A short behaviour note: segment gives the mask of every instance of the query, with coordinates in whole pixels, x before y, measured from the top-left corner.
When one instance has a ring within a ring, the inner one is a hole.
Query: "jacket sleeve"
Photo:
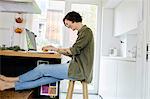
[[[86,47],[89,42],[92,38],[92,31],[89,29],[88,29],[84,31],[80,34],[79,34],[77,39],[73,46],[70,48],[70,50],[73,56],[80,54],[81,50],[85,47]]]

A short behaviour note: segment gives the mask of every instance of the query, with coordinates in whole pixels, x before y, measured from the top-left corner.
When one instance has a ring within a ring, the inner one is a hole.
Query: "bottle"
[[[110,50],[109,55],[112,56],[117,56],[117,48],[110,48]]]
[[[117,56],[117,48],[113,48],[113,56]]]

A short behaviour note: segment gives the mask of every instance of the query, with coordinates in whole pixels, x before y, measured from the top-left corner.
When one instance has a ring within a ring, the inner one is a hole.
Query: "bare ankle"
[[[0,84],[0,90],[2,91],[8,89],[16,87],[15,86],[15,82],[12,82],[0,81],[1,86]]]
[[[19,77],[8,77],[1,75],[0,74],[0,79],[4,81],[10,82],[14,82],[19,81]]]

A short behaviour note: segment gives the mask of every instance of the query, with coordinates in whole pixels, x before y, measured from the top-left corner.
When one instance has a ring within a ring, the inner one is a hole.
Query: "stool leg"
[[[66,99],[72,99],[72,97],[74,86],[75,81],[71,81],[70,79],[69,83],[67,95]]]
[[[83,89],[83,99],[88,99],[88,90],[87,83],[84,81],[80,82],[82,83]]]

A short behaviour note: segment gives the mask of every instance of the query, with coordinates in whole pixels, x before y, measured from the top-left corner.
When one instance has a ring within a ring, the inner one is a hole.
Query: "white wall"
[[[135,29],[130,31],[126,33],[124,33],[124,34],[120,36],[120,40],[124,42],[122,43],[121,44],[120,52],[121,56],[126,57],[134,57],[135,58],[136,57],[137,47],[137,37],[138,31],[139,30]]]
[[[24,27],[26,20],[25,21],[26,17],[24,14],[24,19],[23,24],[16,24],[15,20],[16,14],[14,13],[4,13],[0,12],[0,47],[1,45],[12,46],[17,45],[24,49],[28,48],[26,46],[26,38],[25,31],[24,31],[20,34],[14,32],[14,29],[19,25],[22,27]]]
[[[11,38],[13,29],[14,19],[14,14],[10,13],[0,13],[0,45],[4,44],[9,46],[11,42]]]
[[[102,41],[102,55],[104,56],[109,54],[109,49],[111,48],[115,48],[120,49],[120,42],[119,38],[115,38],[113,35],[113,28],[114,22],[113,24],[114,17],[114,13],[113,9],[103,9],[103,14],[102,18],[103,16],[102,22],[103,20],[102,25],[102,39],[101,37]]]

